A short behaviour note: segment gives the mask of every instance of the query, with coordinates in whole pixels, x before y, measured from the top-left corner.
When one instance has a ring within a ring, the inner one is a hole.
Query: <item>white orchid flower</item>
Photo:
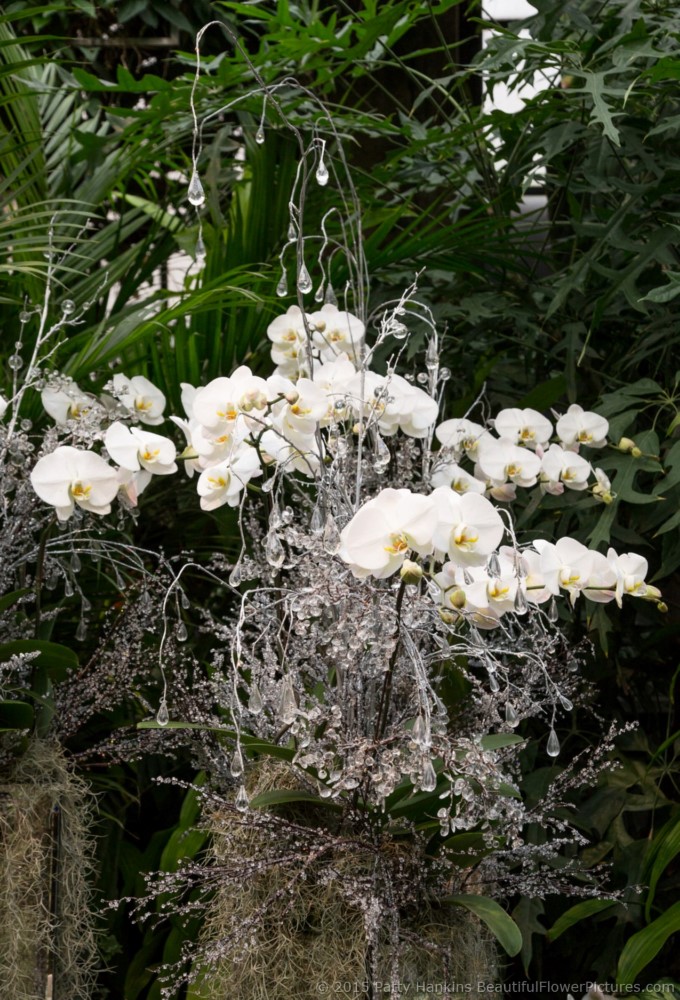
[[[396,572],[412,551],[422,556],[432,552],[432,536],[436,521],[436,508],[432,498],[413,493],[406,489],[387,488],[360,508],[341,533],[340,557],[348,564],[355,578],[364,578],[370,575],[379,579],[387,577]]]
[[[322,388],[309,378],[301,377],[295,385],[293,394],[295,401],[286,403],[281,412],[282,433],[289,438],[289,431],[295,434],[312,435],[316,430],[320,421],[328,414],[328,397]]]
[[[648,562],[644,557],[634,553],[617,554],[614,548],[609,548],[607,555],[607,560],[616,577],[615,592],[615,597],[618,607],[622,607],[622,599],[624,595],[646,598],[652,600],[657,600],[662,596],[659,589],[645,582],[648,569]]]
[[[482,565],[490,554],[498,547],[504,533],[504,526],[501,516],[491,502],[481,495],[470,493],[460,496],[446,486],[436,488],[431,496],[436,508],[437,521],[433,536],[435,550],[442,555],[446,553],[454,564],[462,566],[473,566]]]
[[[112,502],[119,489],[117,471],[93,451],[83,451],[70,446],[62,446],[39,459],[30,475],[31,484],[36,493],[43,501],[56,508],[57,516],[60,521],[67,521],[77,505],[87,511],[100,515],[109,514]]]
[[[465,418],[455,418],[443,422],[435,430],[435,435],[443,447],[452,449],[457,459],[463,453],[475,461],[480,443],[489,440],[496,440],[486,428]]]
[[[157,425],[162,423],[166,400],[164,394],[147,379],[143,376],[136,376],[129,378],[122,374],[116,374],[113,378],[113,385],[115,393],[121,404],[137,416],[142,423],[149,425]]]
[[[489,479],[495,487],[502,487],[508,480],[518,486],[527,488],[534,485],[537,481],[541,468],[541,460],[534,452],[516,445],[508,439],[485,438],[479,445],[477,463],[485,478]]]
[[[603,447],[606,443],[606,439],[609,429],[608,421],[594,412],[584,411],[580,405],[572,404],[564,415],[558,419],[556,427],[557,434],[562,444],[575,450],[582,444],[591,447]]]
[[[218,464],[202,472],[198,480],[197,489],[200,498],[200,505],[203,510],[210,511],[218,508],[226,504],[233,507],[238,505],[241,493],[252,477],[262,475],[262,470],[256,450],[251,447],[245,447],[231,459]]]
[[[571,603],[574,604],[578,596],[586,586],[593,570],[592,553],[588,548],[576,540],[565,536],[554,543],[543,540],[534,541],[533,546],[540,554],[540,571],[543,576],[546,588],[554,595],[558,595],[562,588],[569,593]]]
[[[538,446],[545,446],[551,437],[553,430],[551,422],[536,410],[529,408],[508,408],[500,411],[493,422],[496,432],[500,438],[508,439],[515,443],[534,449]]]
[[[134,473],[143,470],[154,475],[165,475],[177,472],[176,457],[176,448],[172,440],[137,427],[130,428],[118,421],[110,425],[106,432],[104,440],[105,446],[112,459],[123,468]]]
[[[476,493],[483,494],[486,488],[485,483],[476,478],[454,462],[439,461],[435,466],[431,478],[432,487],[447,486],[455,492],[461,495],[468,493]]]
[[[267,328],[267,336],[275,345],[288,345],[304,343],[306,336],[303,314],[297,305],[292,305],[285,314],[274,319]]]
[[[585,597],[596,603],[608,603],[615,599],[616,594],[617,576],[614,568],[605,555],[599,552],[591,551],[591,566],[589,576],[583,591]]]
[[[308,321],[312,334],[312,342],[319,349],[322,360],[331,360],[344,352],[351,357],[357,358],[360,347],[365,337],[365,326],[359,318],[350,313],[340,309],[336,306],[327,303],[318,311],[309,315]]]
[[[590,463],[576,452],[564,450],[557,444],[552,444],[542,456],[540,478],[542,491],[556,495],[562,494],[565,486],[570,489],[581,491],[586,489],[588,485],[588,480],[592,470]]]
[[[350,360],[347,354],[343,353],[333,360],[314,365],[313,381],[325,392],[327,399],[327,415],[321,422],[321,427],[336,421],[345,419],[349,416],[348,397],[351,382],[356,372],[355,366]]]
[[[517,558],[524,573],[524,581],[527,601],[536,604],[542,604],[551,599],[552,595],[546,586],[544,577],[541,569],[540,554],[532,549],[523,549],[518,555],[511,546],[502,546],[499,550],[499,556],[511,560],[514,565]]]
[[[283,434],[280,428],[280,420],[276,420],[271,429],[266,430],[259,438],[259,446],[264,459],[275,463],[286,471],[296,470],[308,477],[314,477],[319,470],[322,458],[319,454],[316,436],[299,434],[290,428]]]
[[[64,426],[69,419],[77,419],[82,415],[86,414],[91,407],[93,402],[92,397],[83,392],[75,382],[71,382],[67,388],[57,389],[48,386],[41,391],[41,400],[45,410],[57,424]]]
[[[0,395],[0,419],[3,418],[7,410],[9,403],[4,396]]]
[[[218,435],[232,429],[239,416],[254,412],[259,415],[265,410],[268,400],[267,384],[264,379],[253,375],[249,367],[240,365],[229,377],[218,377],[203,387],[197,389],[192,402],[192,412],[197,421],[211,432]]]

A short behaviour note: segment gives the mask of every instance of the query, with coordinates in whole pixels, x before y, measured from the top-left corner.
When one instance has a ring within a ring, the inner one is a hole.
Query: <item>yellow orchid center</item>
[[[509,586],[505,586],[500,580],[496,579],[491,582],[487,585],[487,594],[490,599],[499,599],[504,597],[509,591]]]
[[[560,584],[565,587],[573,586],[579,582],[581,578],[579,573],[575,572],[569,567],[565,567],[560,572]]]
[[[385,547],[385,551],[395,555],[400,554],[408,550],[410,546],[406,538],[403,534],[392,534],[390,540],[390,544]]]
[[[506,472],[509,478],[515,476],[521,475],[522,467],[516,463],[512,463],[506,467]]]
[[[146,412],[150,410],[152,406],[152,401],[142,396],[138,396],[135,400],[135,409],[142,412]]]
[[[224,477],[220,476],[212,476],[207,478],[210,484],[212,489],[219,489],[227,487],[227,482]]]
[[[466,550],[471,548],[478,541],[479,535],[471,528],[464,524],[460,524],[455,529],[453,533],[453,539],[457,547]]]
[[[158,456],[160,452],[160,449],[156,449],[152,451],[148,446],[141,457],[144,461],[153,462]]]
[[[78,481],[72,485],[70,490],[72,497],[76,500],[83,500],[87,499],[92,489],[91,485]]]
[[[533,441],[535,438],[535,433],[530,427],[525,427],[521,429],[519,437],[521,441]]]
[[[592,441],[592,434],[585,430],[580,430],[577,436],[577,440],[581,443],[587,443]]]
[[[466,493],[469,488],[469,484],[465,481],[461,479],[456,479],[451,482],[451,489],[460,494]]]

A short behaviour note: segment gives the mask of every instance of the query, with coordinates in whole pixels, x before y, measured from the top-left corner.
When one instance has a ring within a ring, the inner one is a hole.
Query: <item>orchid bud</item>
[[[617,447],[621,451],[625,453],[632,453],[636,447],[635,442],[631,439],[626,437],[622,437],[619,442]]]
[[[451,593],[448,598],[451,605],[459,610],[465,607],[467,600],[466,594],[462,589],[458,588]]]
[[[291,390],[285,394],[285,399],[289,404],[293,405],[299,400],[300,396],[299,392],[295,390]]]
[[[405,584],[417,584],[423,575],[423,568],[417,563],[407,559],[403,563],[400,569],[400,576]]]
[[[453,624],[457,620],[457,616],[450,612],[442,608],[439,612],[440,619],[446,624]]]

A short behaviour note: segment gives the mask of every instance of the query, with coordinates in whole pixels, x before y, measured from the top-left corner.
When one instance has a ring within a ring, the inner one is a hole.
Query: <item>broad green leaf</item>
[[[645,910],[645,918],[649,920],[656,889],[659,879],[670,863],[680,852],[680,816],[675,816],[657,833],[652,844],[646,878],[648,882],[648,889]]]
[[[663,947],[670,936],[680,930],[680,900],[671,906],[668,910],[646,927],[632,936],[626,943],[619,959],[616,977],[616,982],[621,985],[632,985],[640,972],[649,965]]]
[[[335,810],[341,810],[342,806],[338,803],[318,796],[303,790],[288,790],[283,789],[264,792],[253,797],[250,801],[250,807],[254,809],[266,809],[273,806],[301,803],[311,804]]]
[[[525,738],[517,734],[511,733],[499,733],[495,734],[487,734],[481,738],[480,743],[483,750],[497,750],[516,745],[525,742]]]
[[[496,900],[487,897],[475,895],[457,895],[442,898],[441,902],[464,907],[476,915],[486,924],[508,955],[512,957],[518,954],[522,947],[522,933],[515,922]]]
[[[0,644],[0,662],[4,662],[14,655],[36,653],[40,654],[32,661],[54,681],[60,681],[65,679],[69,671],[78,666],[78,658],[75,652],[69,648],[60,644],[46,640],[18,639]]]
[[[0,731],[31,729],[34,719],[34,711],[33,706],[25,702],[17,701],[0,701]]]
[[[7,594],[0,598],[0,612],[7,610],[21,598],[30,592],[29,588],[24,588]]]
[[[554,941],[570,928],[585,919],[593,915],[604,911],[617,905],[616,901],[604,899],[587,899],[566,910],[547,932],[548,941]]]

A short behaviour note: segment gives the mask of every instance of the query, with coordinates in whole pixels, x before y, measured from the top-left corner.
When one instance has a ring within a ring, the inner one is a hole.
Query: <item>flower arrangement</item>
[[[490,417],[483,394],[464,416],[440,421],[451,373],[441,365],[437,325],[412,284],[399,299],[368,313],[359,223],[351,211],[336,238],[328,235],[330,210],[323,216],[315,309],[304,304],[314,285],[304,258],[310,244],[304,225],[305,194],[312,175],[323,190],[338,178],[323,138],[303,144],[284,251],[294,254],[297,302],[267,326],[273,373],[261,376],[245,365],[202,386],[181,385],[184,415],[169,418],[185,438],[182,448],[162,429],[166,397],[143,376],[117,373],[98,395],[49,370],[49,339],[78,318],[70,304],[54,328],[46,326],[47,301],[24,382],[15,381],[5,411],[3,457],[14,456],[12,500],[29,512],[20,560],[38,565],[39,582],[61,576],[70,588],[83,553],[145,568],[133,547],[97,537],[97,522],[113,513],[133,518],[145,489],[183,468],[195,483],[202,511],[236,508],[242,551],[228,567],[220,555],[205,571],[228,596],[225,611],[199,609],[214,646],[207,676],[193,702],[168,704],[169,625],[185,568],[173,572],[159,609],[163,627],[158,657],[164,686],[156,719],[145,724],[163,736],[186,729],[205,731],[211,782],[201,793],[214,854],[161,878],[152,890],[161,914],[207,912],[207,934],[169,973],[168,997],[181,982],[253,997],[303,995],[291,968],[268,994],[258,978],[265,934],[285,920],[299,957],[302,932],[325,906],[351,935],[354,969],[369,985],[421,974],[412,949],[438,955],[437,975],[445,977],[457,945],[450,908],[466,910],[484,922],[510,955],[521,948],[521,935],[498,901],[512,891],[600,893],[597,870],[584,871],[563,852],[585,841],[563,815],[570,789],[593,782],[612,742],[609,736],[589,759],[570,762],[539,802],[528,804],[519,790],[525,739],[514,730],[523,722],[539,732],[549,758],[560,755],[555,719],[590,695],[579,673],[581,650],[560,633],[558,600],[621,604],[627,598],[653,601],[663,610],[660,591],[647,582],[647,562],[636,553],[599,552],[570,537],[522,538],[511,513],[518,491],[531,491],[532,503],[575,491],[606,505],[614,499],[610,481],[594,459],[607,444],[608,420],[575,404],[551,419],[533,409],[505,408]],[[53,423],[36,451],[20,409],[29,389],[38,389]],[[342,307],[331,284],[327,247],[344,255],[348,282]],[[420,370],[410,370],[404,351],[414,328],[428,331]],[[188,200],[199,211],[204,201],[195,144]],[[234,892],[245,883],[253,890],[233,906]],[[55,546],[48,537],[55,520],[63,530]],[[265,88],[265,99],[280,112],[274,90]],[[285,270],[276,293],[287,296]],[[174,636],[187,639],[179,616]],[[84,624],[89,599],[81,592]],[[13,368],[22,368],[19,342]]]

